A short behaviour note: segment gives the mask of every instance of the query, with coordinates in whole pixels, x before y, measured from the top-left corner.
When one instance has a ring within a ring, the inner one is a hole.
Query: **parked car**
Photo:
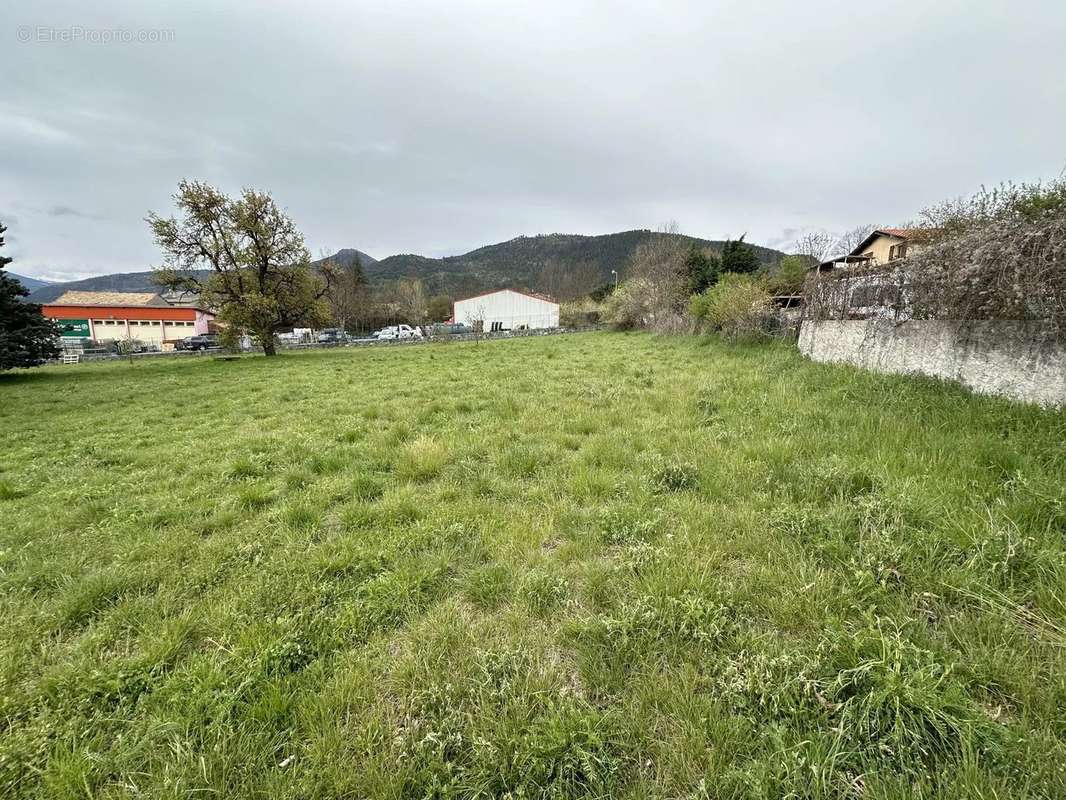
[[[459,335],[469,333],[470,329],[465,323],[457,323],[443,322],[434,324],[428,328],[427,333],[434,336]]]
[[[395,326],[389,326],[378,331],[373,334],[374,338],[381,340],[403,340],[415,338],[422,338],[422,334],[420,330],[409,325],[403,324]]]
[[[346,341],[346,336],[343,330],[335,328],[322,329],[318,334],[317,339],[318,344],[338,344]]]
[[[184,350],[197,351],[211,349],[220,347],[220,341],[217,334],[208,333],[206,334],[200,334],[188,337],[176,343],[175,349]]]

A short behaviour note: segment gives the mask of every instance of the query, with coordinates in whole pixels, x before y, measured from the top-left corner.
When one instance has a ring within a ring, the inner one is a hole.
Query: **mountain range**
[[[27,291],[32,292],[50,285],[49,281],[29,277],[10,272],[6,274],[20,283]]]
[[[413,254],[394,255],[378,260],[361,251],[347,248],[313,263],[320,265],[328,259],[346,266],[359,257],[370,283],[378,285],[400,279],[420,279],[429,294],[444,294],[457,297],[500,288],[511,288],[540,291],[565,299],[583,294],[614,279],[614,271],[621,279],[633,254],[641,245],[663,239],[677,239],[679,244],[717,252],[725,245],[723,241],[641,229],[603,235],[550,234],[518,237],[505,242],[481,247],[461,255],[434,258]],[[152,291],[158,288],[153,282],[151,271],[96,276],[72,282],[49,284],[32,291],[29,300],[36,303],[51,303],[67,290],[102,291]],[[783,252],[751,244],[760,261],[769,265],[781,259]]]

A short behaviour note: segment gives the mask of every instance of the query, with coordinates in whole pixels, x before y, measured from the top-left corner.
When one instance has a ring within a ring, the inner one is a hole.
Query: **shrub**
[[[722,276],[719,282],[705,292],[691,298],[689,312],[701,324],[712,330],[731,338],[760,336],[772,332],[774,317],[770,295],[763,281],[752,276],[727,273]]]
[[[635,278],[622,284],[603,302],[603,318],[614,330],[633,330],[648,326],[653,318],[651,303],[653,288],[649,282]]]
[[[583,327],[599,324],[603,315],[603,306],[589,297],[579,300],[563,303],[560,308],[560,325],[564,327]]]
[[[802,291],[809,267],[813,264],[814,260],[802,255],[788,255],[781,259],[776,270],[769,276],[769,288],[776,294],[795,294]]]

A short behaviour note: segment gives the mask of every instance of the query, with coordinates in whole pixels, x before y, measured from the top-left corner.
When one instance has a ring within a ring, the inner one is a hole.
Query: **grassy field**
[[[330,351],[222,362],[207,358],[53,368],[0,378],[0,794],[6,797],[546,797],[1066,797],[1066,415],[973,396],[947,384],[805,363],[789,346],[729,346],[694,338],[585,334],[510,341]]]

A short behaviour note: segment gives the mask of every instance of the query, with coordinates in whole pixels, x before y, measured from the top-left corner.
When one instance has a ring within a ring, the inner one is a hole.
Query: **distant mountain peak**
[[[378,263],[378,260],[364,252],[354,248],[342,248],[335,253],[317,260],[313,264],[320,264],[328,260],[334,261],[342,266],[348,266],[358,257],[364,268],[370,265]]]

